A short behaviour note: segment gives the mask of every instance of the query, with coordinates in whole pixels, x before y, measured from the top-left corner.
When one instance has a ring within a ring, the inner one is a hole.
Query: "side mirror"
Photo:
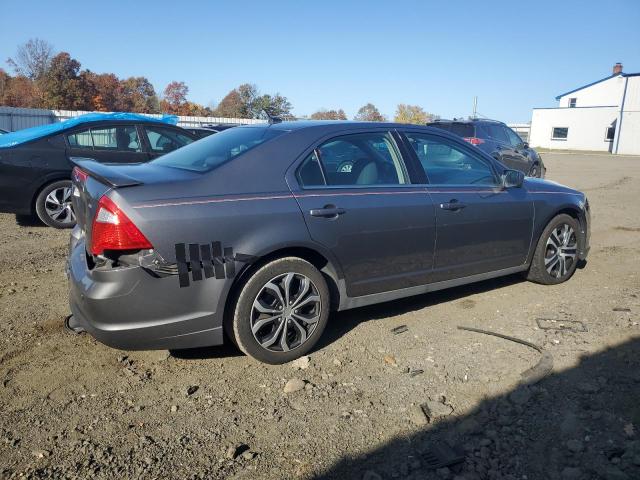
[[[530,147],[528,143],[529,142],[523,142],[522,144],[522,148],[525,149],[529,149]]]
[[[513,170],[505,170],[502,176],[502,182],[503,188],[519,188],[523,186],[525,175],[521,171]]]

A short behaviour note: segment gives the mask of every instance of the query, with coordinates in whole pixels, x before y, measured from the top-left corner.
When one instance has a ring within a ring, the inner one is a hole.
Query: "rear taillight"
[[[97,211],[93,223],[91,237],[91,252],[94,256],[103,254],[105,250],[134,250],[149,249],[153,248],[150,242],[136,226],[112,200],[106,196],[102,196],[99,201]]]
[[[79,168],[78,167],[74,167],[72,171],[72,179],[76,182],[81,184],[85,183],[88,177],[88,174]]]
[[[465,137],[464,140],[474,145],[479,145],[484,143],[484,140],[480,138],[474,137]]]

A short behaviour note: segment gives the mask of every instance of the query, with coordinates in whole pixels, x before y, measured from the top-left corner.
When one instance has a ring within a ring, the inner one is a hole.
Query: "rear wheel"
[[[231,333],[237,346],[246,354],[260,361],[271,364],[281,364],[295,359],[307,353],[318,341],[327,323],[329,312],[329,291],[323,275],[310,263],[297,257],[287,257],[272,261],[261,267],[246,281],[236,301],[233,316]]]
[[[44,187],[39,194],[36,200],[36,212],[41,221],[49,226],[60,229],[67,228],[71,228],[76,224],[76,219],[71,200],[72,194],[72,184],[70,180],[61,180],[50,184]]]
[[[546,284],[559,284],[569,279],[575,272],[578,260],[578,245],[579,225],[577,220],[567,214],[560,214],[551,220],[543,232],[539,239],[529,271],[527,275],[527,279],[537,283]]]

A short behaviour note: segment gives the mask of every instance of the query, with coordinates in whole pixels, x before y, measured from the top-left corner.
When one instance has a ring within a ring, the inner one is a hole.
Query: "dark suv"
[[[430,123],[429,126],[442,129],[457,135],[491,155],[508,168],[522,171],[526,176],[544,178],[546,169],[540,157],[535,150],[529,147],[528,143],[523,141],[518,134],[502,122],[485,119],[471,119],[467,120],[440,120]]]

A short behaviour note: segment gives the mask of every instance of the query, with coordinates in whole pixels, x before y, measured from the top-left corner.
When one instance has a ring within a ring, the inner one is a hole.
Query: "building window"
[[[554,140],[566,140],[568,136],[568,127],[553,127],[552,130],[552,135],[551,139]]]
[[[613,141],[615,136],[615,126],[610,126],[606,128],[605,139],[605,141]]]
[[[569,99],[569,107],[572,108],[576,107],[577,98],[574,97]]]

